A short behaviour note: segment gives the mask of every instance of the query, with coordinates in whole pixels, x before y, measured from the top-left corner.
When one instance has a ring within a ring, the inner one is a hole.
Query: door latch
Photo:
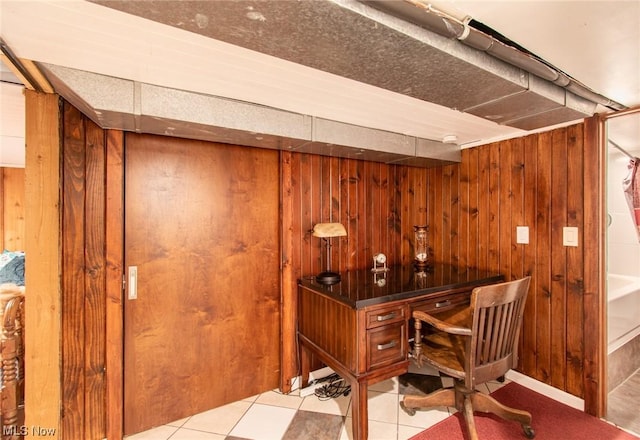
[[[137,299],[137,266],[128,266],[128,299],[133,300]]]

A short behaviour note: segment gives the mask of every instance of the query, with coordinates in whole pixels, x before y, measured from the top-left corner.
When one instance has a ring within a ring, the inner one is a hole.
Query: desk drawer
[[[391,364],[406,359],[406,354],[407,337],[406,330],[406,323],[403,321],[398,323],[372,329],[367,331],[367,370],[381,366]]]
[[[411,304],[411,308],[412,312],[417,310],[429,313],[436,313],[448,310],[458,306],[467,305],[470,303],[470,292],[464,293],[457,293],[419,301]]]
[[[391,307],[386,307],[366,311],[366,328],[369,329],[387,325],[398,322],[403,322],[407,320],[406,311],[406,307],[402,305]]]

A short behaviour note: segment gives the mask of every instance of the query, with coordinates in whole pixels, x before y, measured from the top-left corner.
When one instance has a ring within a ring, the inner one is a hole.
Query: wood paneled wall
[[[290,386],[286,378],[297,376],[295,333],[296,314],[296,280],[303,275],[316,273],[324,267],[322,241],[311,236],[310,230],[317,222],[340,221],[347,227],[348,236],[334,240],[332,267],[341,271],[370,266],[375,252],[384,252],[392,263],[411,264],[414,224],[429,224],[432,258],[480,268],[498,268],[509,279],[531,274],[534,279],[527,306],[519,369],[523,373],[584,398],[587,406],[601,377],[597,343],[593,343],[598,323],[587,320],[598,315],[599,292],[583,283],[599,270],[597,237],[600,225],[593,217],[600,208],[595,183],[584,176],[600,177],[593,162],[595,143],[583,144],[585,132],[597,122],[589,122],[549,132],[464,150],[461,164],[425,169],[287,152],[281,153],[281,188],[283,299],[283,390]],[[111,188],[104,182],[122,181],[122,132],[104,131],[66,103],[63,107],[61,174],[51,174],[57,167],[52,141],[33,135],[41,130],[37,117],[47,113],[55,116],[56,101],[38,98],[27,100],[35,115],[27,136],[44,147],[27,149],[43,155],[28,160],[27,193],[47,192],[29,202],[31,247],[41,258],[40,274],[26,267],[29,290],[42,281],[38,310],[27,305],[28,339],[27,373],[47,380],[27,379],[27,420],[36,425],[61,423],[62,438],[118,438],[121,420],[109,414],[122,402],[117,371],[121,337],[117,323],[121,319],[122,234],[106,227],[106,222],[122,226],[122,188]],[[580,245],[576,248],[562,247],[562,227],[578,226]],[[516,225],[530,226],[530,245],[515,244]],[[56,176],[62,176],[61,220],[51,211],[59,208]],[[61,373],[57,367],[56,341],[61,341]],[[47,333],[47,346],[31,335]],[[37,188],[47,176],[53,187]],[[43,236],[42,218],[47,222],[47,236]],[[32,368],[39,365],[47,371],[45,375]],[[57,131],[47,135],[55,142]],[[110,363],[106,352],[115,353]],[[106,365],[111,385],[107,386]],[[54,394],[57,385],[62,395]]]
[[[384,252],[391,264],[403,261],[403,249],[410,245],[413,231],[412,224],[401,220],[415,217],[413,211],[410,216],[403,213],[410,209],[417,210],[416,214],[426,221],[426,194],[424,184],[414,185],[414,174],[423,174],[417,168],[389,166],[378,163],[342,159],[306,154],[285,153],[284,163],[291,167],[291,180],[284,183],[286,193],[291,193],[294,205],[290,228],[295,241],[291,256],[295,273],[304,274],[316,273],[324,269],[326,249],[323,240],[311,236],[311,230],[317,222],[341,222],[347,230],[347,236],[331,240],[331,266],[344,271],[365,267],[371,264],[373,255],[378,252]],[[399,190],[403,184],[408,186],[410,192],[416,192],[415,197],[403,195]],[[416,199],[409,202],[407,198]]]
[[[25,214],[25,168],[8,168],[2,167],[0,170],[0,230],[2,233],[0,237],[0,250],[21,251],[25,250]]]
[[[426,169],[290,153],[283,153],[283,230],[292,234],[291,243],[284,242],[283,262],[289,273],[283,286],[284,307],[295,309],[296,278],[321,271],[323,251],[321,241],[311,236],[310,231],[317,222],[338,221],[346,225],[348,236],[336,239],[332,254],[332,268],[343,271],[371,266],[371,257],[377,252],[384,252],[392,263],[410,264],[412,257],[413,224],[428,224],[433,261],[447,261],[470,267],[500,271],[509,280],[529,275],[533,277],[524,323],[519,370],[529,376],[580,397],[584,397],[584,328],[584,270],[598,270],[584,266],[584,255],[596,245],[583,237],[585,213],[584,180],[585,168],[583,123],[548,132],[463,150],[461,163],[437,168]],[[563,228],[567,226],[578,227],[579,247],[563,247]],[[516,226],[529,226],[530,244],[516,244]],[[284,356],[283,371],[295,372],[295,359]],[[295,315],[284,316],[283,328],[295,327]],[[287,339],[286,330],[282,345],[295,351],[294,341]]]
[[[443,167],[437,187],[429,200],[431,215],[428,223],[433,226],[434,259],[458,261],[460,265],[484,267],[499,271],[509,280],[529,275],[533,276],[524,321],[523,336],[521,341],[519,370],[527,375],[583,398],[583,371],[584,359],[583,330],[584,326],[583,299],[584,251],[588,245],[584,239],[583,124],[464,150],[461,164]],[[578,227],[579,247],[563,246],[563,227]],[[516,226],[529,226],[530,244],[517,244],[516,239]],[[434,170],[429,174],[440,174]]]
[[[105,346],[106,331],[106,254],[105,199],[106,133],[67,102],[63,108],[62,145],[62,238],[61,244],[63,269],[62,278],[62,408],[64,416],[62,420],[62,431],[65,438],[99,439],[105,436],[106,412]]]
[[[297,347],[295,338],[297,302],[297,279],[304,275],[319,273],[324,269],[326,252],[323,240],[313,237],[311,233],[314,224],[322,222],[341,222],[347,230],[347,236],[332,239],[331,266],[333,270],[345,271],[372,266],[374,254],[381,252],[387,256],[389,264],[410,264],[412,260],[413,225],[427,223],[428,176],[425,169],[297,153],[283,152],[281,169],[282,181],[283,269],[282,356],[282,389],[286,391],[292,387],[291,379],[297,375]]]

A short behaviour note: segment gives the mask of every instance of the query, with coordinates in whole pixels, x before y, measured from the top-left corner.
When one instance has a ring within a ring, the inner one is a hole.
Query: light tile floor
[[[286,395],[276,391],[270,391],[265,393],[220,407],[131,436],[126,440],[274,440],[321,439],[352,440],[352,412],[350,395],[322,401],[315,395],[301,397],[298,390]],[[419,392],[410,385],[403,384],[397,377],[369,387],[369,440],[406,440],[454,413],[455,409],[446,407],[427,411],[418,411],[415,416],[408,416],[398,405],[404,395]],[[507,382],[491,382],[480,387],[481,391],[491,393]],[[443,387],[452,385],[451,378],[441,377]],[[435,370],[426,372],[424,368],[419,374],[438,376]]]

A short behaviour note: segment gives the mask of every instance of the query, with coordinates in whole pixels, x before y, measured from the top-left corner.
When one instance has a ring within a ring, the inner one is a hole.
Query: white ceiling
[[[225,97],[358,125],[435,140],[454,133],[463,147],[526,134],[521,130],[497,124],[474,116],[262,54],[83,1],[16,1],[0,0],[0,36],[13,51],[20,58],[166,87]],[[627,1],[514,1],[507,2],[467,1],[439,2],[442,8],[473,17],[539,56],[598,93],[629,107],[640,105],[640,0]],[[3,99],[2,114],[7,111]],[[0,131],[6,130],[3,121]]]
[[[599,93],[630,107],[640,105],[640,0],[613,1],[576,1],[572,0],[558,1],[461,1],[453,0],[452,4],[477,20],[491,27]]]

